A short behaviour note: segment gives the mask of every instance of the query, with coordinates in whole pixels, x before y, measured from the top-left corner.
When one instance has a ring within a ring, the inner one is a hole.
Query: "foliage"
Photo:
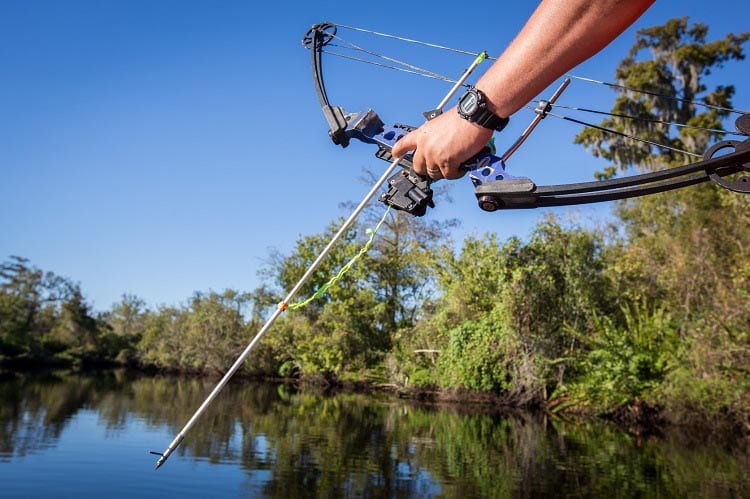
[[[13,256],[0,266],[0,349],[0,355],[40,358],[60,357],[78,363],[86,360],[106,358],[109,352],[106,346],[106,329],[101,321],[97,318],[84,298],[79,285],[67,279],[29,265],[29,261],[23,257]]]
[[[438,359],[437,368],[439,386],[446,388],[459,388],[496,393],[514,405],[522,405],[540,402],[542,387],[540,371],[535,364],[533,355],[526,351],[517,333],[497,313],[477,321],[466,321],[450,330],[448,343]]]
[[[194,293],[188,306],[181,309],[164,308],[147,320],[142,338],[138,345],[143,362],[162,368],[217,373],[222,373],[227,370],[243,347],[247,338],[247,324],[243,315],[244,309],[249,306],[250,295],[232,290],[227,290],[222,293]]]
[[[611,111],[613,116],[603,121],[600,126],[650,142],[636,142],[619,135],[611,135],[600,129],[588,128],[576,137],[576,141],[591,150],[593,154],[614,162],[601,176],[609,177],[632,166],[643,169],[655,169],[674,162],[684,162],[684,156],[671,149],[656,149],[650,143],[666,144],[677,149],[702,152],[711,139],[721,138],[724,134],[713,131],[722,129],[721,119],[727,116],[735,89],[733,85],[719,85],[709,92],[703,80],[714,69],[729,61],[745,59],[742,46],[750,35],[746,32],[739,35],[729,34],[721,40],[706,42],[708,26],[698,23],[689,26],[687,17],[669,20],[665,25],[637,31],[635,44],[616,70],[616,80],[619,94]],[[676,136],[670,122],[705,127],[706,131],[679,127]],[[651,58],[638,58],[643,51],[650,51]],[[700,102],[716,107],[698,106]],[[647,92],[636,93],[624,88]]]
[[[270,341],[274,356],[280,360],[285,372],[294,372],[300,375],[317,374],[337,376],[345,372],[357,372],[363,369],[376,369],[394,347],[400,332],[413,326],[419,318],[420,311],[434,296],[435,266],[446,245],[448,223],[426,222],[392,210],[383,223],[371,249],[339,282],[320,298],[302,309],[293,311],[279,321],[282,333]],[[374,226],[382,215],[382,207],[365,209],[362,221],[344,235],[299,293],[303,297],[313,293],[316,285],[325,282],[358,253],[368,236],[361,227]],[[268,276],[277,276],[278,289],[291,289],[321,251],[341,222],[337,221],[322,234],[303,237],[298,241],[292,254],[286,257],[276,254],[271,266],[263,273]]]
[[[747,277],[750,242],[750,199],[708,185],[620,202],[615,210],[622,223],[623,240],[608,248],[605,273],[622,306],[646,300],[673,317],[668,331],[680,331],[679,348],[675,347],[672,360],[679,358],[671,370],[648,382],[649,377],[631,377],[635,385],[623,385],[628,370],[620,369],[619,374],[601,372],[609,383],[618,378],[618,402],[646,392],[657,393],[671,409],[746,414],[747,392],[750,376],[746,368],[748,347],[744,332],[750,330],[750,281]],[[662,26],[638,31],[636,43],[617,69],[617,82],[625,87],[649,91],[650,95],[621,90],[612,110],[614,114],[639,116],[645,122],[612,117],[600,125],[685,150],[701,153],[711,141],[723,138],[723,118],[727,118],[735,88],[731,85],[706,86],[705,77],[729,61],[744,59],[743,46],[749,34],[729,34],[722,39],[707,42],[708,27],[699,23],[689,26],[686,19],[674,19]],[[635,144],[589,129],[576,138],[595,154],[615,163],[601,175],[607,177],[630,168],[652,170],[684,162],[683,156],[670,150],[655,150],[645,143]],[[633,307],[626,323],[600,317],[600,332],[629,328],[635,317],[646,312]],[[656,121],[685,123],[706,129],[676,128]],[[653,330],[654,339],[663,340],[664,331]],[[657,352],[652,352],[650,365],[656,364]],[[593,386],[593,378],[581,382]],[[680,95],[679,101],[665,95]],[[614,356],[598,359],[612,361]]]
[[[513,259],[508,293],[505,294],[512,317],[513,325],[530,349],[548,359],[556,359],[573,347],[574,338],[567,333],[568,327],[584,330],[590,327],[591,312],[602,311],[609,312],[609,295],[603,273],[602,244],[603,236],[599,232],[576,227],[566,229],[553,219],[549,218],[540,223],[535,229],[528,244],[518,247]]]
[[[588,350],[580,365],[582,374],[569,386],[563,387],[560,392],[570,394],[577,404],[604,410],[631,403],[637,400],[655,401],[655,392],[667,375],[679,362],[679,337],[668,315],[661,309],[651,310],[645,305],[639,304],[623,310],[625,320],[622,325],[615,324],[611,318],[595,316],[593,334],[572,333],[584,343]]]
[[[622,202],[617,205],[617,213],[622,223],[627,242],[609,256],[613,262],[609,273],[617,289],[636,299],[659,300],[667,308],[692,320],[713,311],[734,327],[745,328],[750,326],[747,320],[748,301],[743,298],[748,290],[748,280],[741,277],[747,266],[747,249],[750,245],[750,234],[746,229],[750,216],[748,198],[706,185]],[[728,35],[721,40],[707,41],[708,27],[699,23],[689,26],[686,18],[669,20],[665,25],[638,31],[635,45],[616,71],[617,83],[624,87],[651,92],[644,94],[621,89],[611,112],[615,115],[600,124],[640,138],[646,138],[678,149],[702,153],[710,141],[723,138],[722,119],[728,116],[734,87],[730,85],[717,85],[710,91],[703,79],[728,61],[744,59],[743,45],[750,34]],[[648,144],[629,141],[596,129],[587,129],[575,139],[594,153],[615,163],[604,176],[633,167],[643,170],[653,170],[685,161],[685,157],[672,150],[656,150]],[[679,128],[663,123],[685,123],[706,128]],[[622,115],[638,116],[642,121],[622,118]],[[640,57],[646,51],[651,57]],[[677,100],[667,96],[681,96]]]
[[[399,337],[398,357],[407,372],[401,374],[415,379],[411,374],[431,369],[433,358],[413,352],[439,350],[438,370],[432,379],[422,374],[417,378],[424,383],[501,392],[515,402],[524,404],[543,401],[545,392],[561,380],[570,363],[554,362],[575,346],[574,338],[566,332],[566,325],[588,328],[592,310],[607,310],[606,279],[602,271],[602,234],[577,227],[565,228],[552,217],[538,223],[528,243],[513,238],[500,247],[495,237],[467,238],[459,255],[445,254],[441,265],[439,282],[441,294],[428,315],[409,333]]]
[[[750,329],[715,328],[709,325],[707,321],[700,321],[695,324],[683,347],[684,357],[667,376],[659,392],[665,402],[678,419],[695,419],[685,415],[694,414],[729,420],[741,428],[750,424],[750,368]]]
[[[137,362],[136,346],[142,335],[148,313],[145,301],[133,294],[123,294],[119,302],[113,304],[111,310],[102,314],[102,318],[108,325],[109,332],[108,336],[110,344],[111,355],[119,362],[127,364]]]
[[[495,321],[486,320],[479,322],[466,322],[449,331],[450,338],[447,347],[440,357],[438,365],[441,373],[441,385],[448,387],[461,387],[475,390],[505,392],[511,387],[511,375],[508,370],[517,342],[513,342],[506,332],[501,330]]]

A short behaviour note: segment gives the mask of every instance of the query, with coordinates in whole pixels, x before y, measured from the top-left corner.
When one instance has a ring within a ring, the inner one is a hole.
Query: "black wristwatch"
[[[462,118],[486,128],[497,131],[502,131],[509,122],[509,118],[503,118],[496,115],[487,109],[487,100],[483,93],[472,85],[459,100],[457,108],[458,113]]]

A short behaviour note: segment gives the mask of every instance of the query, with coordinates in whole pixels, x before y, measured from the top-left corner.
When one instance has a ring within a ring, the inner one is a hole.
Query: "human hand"
[[[461,164],[480,152],[492,136],[493,131],[461,118],[454,108],[449,110],[406,135],[395,144],[392,150],[393,157],[401,157],[409,151],[414,151],[413,162],[415,172],[421,175],[426,175],[434,179],[456,179],[462,177],[466,172],[460,168]]]

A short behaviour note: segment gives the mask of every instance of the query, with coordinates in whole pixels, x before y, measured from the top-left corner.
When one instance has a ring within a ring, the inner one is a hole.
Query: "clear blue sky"
[[[308,54],[299,41],[311,24],[327,20],[496,55],[509,42],[531,12],[536,2],[326,2],[34,0],[0,0],[0,259],[21,254],[39,267],[76,280],[95,309],[108,309],[124,292],[139,295],[151,305],[184,303],[194,291],[251,290],[261,283],[256,274],[273,247],[288,253],[297,237],[320,231],[330,220],[346,214],[338,203],[359,200],[369,188],[358,180],[363,167],[383,168],[367,146],[354,145],[344,151],[329,142],[311,83]],[[327,66],[331,97],[350,111],[372,106],[386,120],[419,124],[422,111],[434,106],[449,88],[442,83],[335,59]],[[671,17],[685,16],[711,26],[710,39],[748,30],[749,3],[735,0],[720,3],[721,9],[704,1],[659,2],[606,50],[573,71],[577,74],[608,81],[633,41],[634,29],[661,24]],[[508,165],[514,173],[527,174],[541,184],[587,180],[602,165],[571,143],[578,127],[549,118]],[[477,209],[469,179],[453,182],[453,204],[444,203],[428,215],[437,218],[455,216],[464,222],[454,237],[487,232],[524,237],[544,213],[540,211],[486,213]],[[612,91],[574,83],[560,103],[610,108]],[[737,85],[736,107],[750,109],[747,62],[730,64],[714,77]],[[457,76],[470,61],[437,51],[415,54],[418,64]],[[519,113],[497,142],[500,150],[508,146],[526,125],[531,115]],[[590,223],[607,215],[609,206],[557,211]],[[401,54],[383,40],[360,38],[370,48]]]

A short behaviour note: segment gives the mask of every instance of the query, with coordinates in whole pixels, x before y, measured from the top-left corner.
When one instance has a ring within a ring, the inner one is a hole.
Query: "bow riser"
[[[347,124],[345,132],[348,137],[363,142],[377,145],[381,151],[376,155],[381,159],[391,161],[392,159],[384,154],[390,152],[397,141],[415,128],[408,125],[399,125],[387,126],[372,109],[346,116]],[[514,179],[518,178],[505,173],[505,166],[501,158],[484,150],[462,165],[463,169],[469,172],[471,179],[475,186],[491,181],[499,180]],[[409,152],[403,158],[401,162],[403,166],[412,167],[413,154]]]
[[[389,179],[389,191],[379,198],[384,203],[417,216],[425,215],[427,206],[433,207],[431,184],[432,180],[428,177],[419,175],[412,171],[412,153],[407,153],[400,163],[405,169]],[[390,151],[399,139],[415,128],[407,125],[399,125],[387,126],[372,109],[346,116],[347,124],[345,131],[347,138],[378,146],[377,157],[388,162],[394,161]],[[533,191],[535,186],[531,179],[509,175],[505,171],[505,165],[501,158],[485,150],[461,166],[468,172],[471,180],[476,188],[485,183],[502,181],[505,190],[519,194]]]

